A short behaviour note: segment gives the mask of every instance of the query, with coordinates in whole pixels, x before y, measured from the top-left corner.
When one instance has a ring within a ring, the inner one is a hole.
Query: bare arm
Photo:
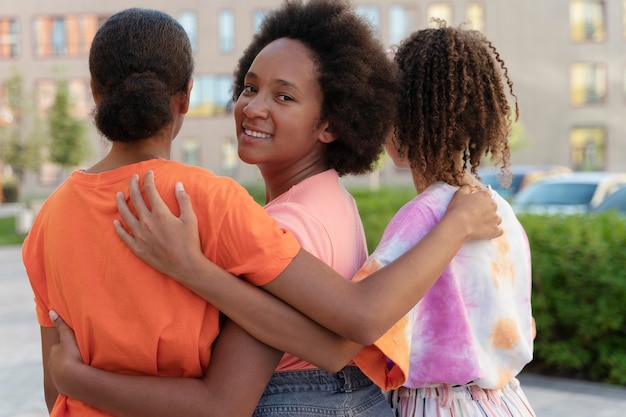
[[[112,373],[83,364],[71,329],[60,318],[54,321],[61,335],[61,342],[53,347],[48,360],[50,373],[60,393],[120,417],[157,417],[200,416],[205,417],[218,416],[247,417],[251,416],[280,358],[282,353],[258,342],[231,321],[226,323],[215,345],[209,367],[204,378],[176,378],[153,376],[132,376]]]
[[[501,234],[495,203],[485,191],[470,193],[469,187],[463,187],[452,199],[445,217],[427,236],[396,261],[357,283],[347,281],[329,267],[305,251],[301,251],[283,273],[263,288],[317,322],[340,335],[363,345],[371,344],[413,307],[433,284],[462,245],[469,239],[492,238]],[[159,196],[152,173],[145,176],[145,193],[153,210],[149,210],[141,195],[137,175],[130,181],[130,196],[138,218],[129,209],[122,195],[117,199],[119,212],[132,234],[127,233],[119,222],[115,224],[118,235],[137,255],[157,269],[173,277],[210,302],[249,332],[267,330],[269,324],[263,317],[247,316],[239,310],[245,307],[239,298],[241,294],[233,290],[235,278],[205,258],[200,249],[197,221],[189,197],[180,186],[175,191],[181,207],[181,217],[175,217]],[[254,336],[273,346],[275,333]],[[300,330],[281,325],[280,332]],[[373,310],[371,305],[385,305],[385,310]]]

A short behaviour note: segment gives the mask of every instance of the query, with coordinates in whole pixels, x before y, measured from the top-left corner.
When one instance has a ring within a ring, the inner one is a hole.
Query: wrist
[[[471,223],[466,219],[463,210],[454,210],[446,213],[439,224],[443,232],[453,240],[458,241],[461,245],[471,239],[472,232]]]

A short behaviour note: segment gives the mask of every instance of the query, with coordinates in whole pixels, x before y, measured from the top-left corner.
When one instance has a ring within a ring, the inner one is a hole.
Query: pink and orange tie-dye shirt
[[[473,383],[487,389],[501,388],[521,371],[532,358],[534,327],[531,310],[531,269],[529,244],[525,233],[509,204],[498,195],[494,193],[505,234],[493,240],[471,241],[464,245],[426,296],[402,319],[373,345],[365,348],[354,361],[375,383],[387,390],[403,387],[416,388],[437,384],[463,385]],[[386,228],[380,244],[354,279],[359,280],[393,261],[426,235],[444,215],[448,204],[457,188],[443,183],[436,183],[400,209]]]

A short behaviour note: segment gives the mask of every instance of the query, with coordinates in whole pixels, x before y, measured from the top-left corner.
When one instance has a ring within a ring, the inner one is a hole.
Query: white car
[[[529,185],[515,196],[512,201],[512,206],[517,213],[549,214],[567,214],[584,213],[594,209],[608,196],[620,188],[626,185],[626,173],[604,172],[575,172],[573,173],[560,175],[547,178]]]
[[[609,211],[615,211],[624,216],[626,216],[626,186],[619,189],[611,194],[597,206],[590,211],[598,213]]]
[[[492,189],[497,191],[499,195],[510,201],[518,193],[529,185],[544,178],[555,175],[571,173],[571,169],[564,166],[547,164],[541,165],[512,165],[508,168],[511,174],[511,183],[509,187],[504,187],[500,184],[499,169],[492,167],[481,167],[478,171],[481,183],[491,186]]]

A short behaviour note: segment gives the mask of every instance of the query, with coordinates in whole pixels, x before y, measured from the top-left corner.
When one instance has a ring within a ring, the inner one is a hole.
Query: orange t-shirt
[[[201,377],[209,362],[211,346],[219,331],[219,311],[173,280],[150,267],[134,255],[117,236],[113,227],[113,219],[120,218],[115,203],[116,192],[123,191],[128,197],[128,181],[132,174],[143,176],[148,169],[154,170],[156,184],[164,200],[174,213],[179,213],[174,191],[176,181],[182,181],[191,198],[198,218],[201,244],[206,257],[233,274],[243,276],[255,285],[266,284],[282,272],[301,248],[290,233],[280,228],[240,185],[228,178],[218,177],[203,169],[159,159],[142,162],[99,174],[76,172],[48,198],[38,215],[23,247],[23,258],[34,293],[39,324],[48,328],[53,325],[47,316],[50,309],[55,309],[75,332],[80,352],[85,363],[98,368],[123,374]],[[107,414],[74,400],[60,395],[51,416],[94,416]]]

